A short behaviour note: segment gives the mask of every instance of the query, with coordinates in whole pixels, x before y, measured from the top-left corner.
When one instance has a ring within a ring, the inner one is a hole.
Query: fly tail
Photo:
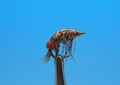
[[[50,48],[47,53],[43,59],[41,60],[47,63],[50,59],[51,56],[54,57],[51,50]]]

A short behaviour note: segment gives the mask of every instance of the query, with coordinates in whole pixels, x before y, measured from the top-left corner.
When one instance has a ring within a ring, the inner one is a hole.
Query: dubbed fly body
[[[47,42],[47,46],[46,46],[48,49],[48,51],[45,57],[44,56],[44,61],[47,61],[45,62],[49,61],[49,60],[51,56],[55,58],[56,55],[57,57],[59,50],[59,48],[61,43],[68,46],[68,48],[72,49],[70,48],[72,48],[72,43],[74,38],[81,35],[82,34],[86,33],[84,32],[82,32],[71,29],[63,29],[58,31],[50,38],[51,39]],[[56,52],[55,53],[55,55],[53,55],[52,51]],[[67,56],[67,53],[66,54]]]

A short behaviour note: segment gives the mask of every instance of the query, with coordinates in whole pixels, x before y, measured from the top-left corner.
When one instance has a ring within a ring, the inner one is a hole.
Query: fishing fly
[[[48,41],[46,46],[48,50],[47,53],[43,59],[45,62],[48,62],[52,55],[53,59],[54,58],[59,55],[60,45],[63,44],[63,48],[62,46],[63,50],[62,53],[63,51],[63,55],[61,56],[66,57],[68,57],[72,55],[72,54],[71,50],[72,52],[72,47],[73,41],[76,37],[81,35],[86,33],[84,32],[79,31],[72,29],[62,29],[58,31],[48,40],[50,41]]]

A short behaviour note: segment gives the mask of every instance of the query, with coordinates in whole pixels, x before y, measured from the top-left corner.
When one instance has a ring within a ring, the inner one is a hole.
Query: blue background
[[[65,64],[65,76],[67,85],[120,85],[120,0],[1,0],[0,3],[0,85],[54,85],[54,62],[52,58],[47,64],[40,61],[45,55],[47,51],[46,44],[49,39],[54,33],[62,28],[73,28],[77,30],[84,31],[86,32],[86,34],[75,39],[75,43],[76,41],[74,57],[76,61],[76,63],[70,58]]]

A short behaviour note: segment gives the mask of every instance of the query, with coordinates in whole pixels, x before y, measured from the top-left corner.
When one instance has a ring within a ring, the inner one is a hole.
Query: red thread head
[[[50,49],[54,50],[55,48],[55,44],[53,39],[50,39],[47,43],[47,48]]]

